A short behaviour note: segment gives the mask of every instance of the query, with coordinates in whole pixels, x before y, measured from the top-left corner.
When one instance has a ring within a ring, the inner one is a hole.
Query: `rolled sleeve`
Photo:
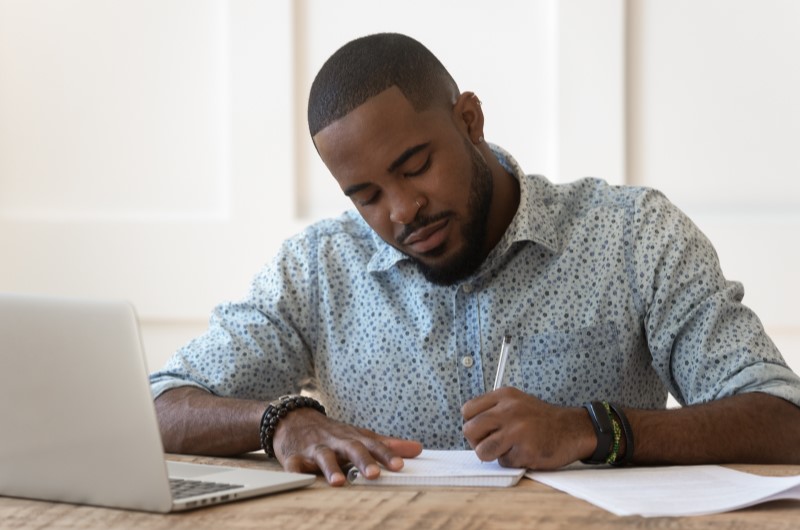
[[[679,402],[685,405],[700,403],[739,393],[760,391],[775,395],[799,404],[800,380],[789,368],[752,310],[743,304],[744,290],[741,283],[725,280],[714,247],[696,226],[661,194],[655,191],[644,193],[637,206],[634,224],[637,228],[635,240],[635,272],[645,311],[645,329],[654,367],[664,383]]]
[[[150,385],[152,396],[154,400],[164,393],[170,390],[181,387],[188,386],[195,387],[210,392],[208,388],[193,381],[178,373],[164,370],[154,373],[150,376]]]
[[[260,272],[253,281],[249,295],[241,302],[220,304],[212,313],[206,333],[190,342],[174,354],[163,368],[150,376],[151,392],[154,398],[171,389],[183,386],[193,386],[221,396],[251,399],[270,400],[282,394],[298,392],[313,378],[312,345],[314,338],[313,312],[314,284],[312,262],[305,254],[313,250],[312,237],[306,234],[287,241],[275,259]]]
[[[721,382],[716,397],[721,398],[749,392],[760,392],[784,399],[800,407],[800,377],[785,365],[765,362],[750,365]]]

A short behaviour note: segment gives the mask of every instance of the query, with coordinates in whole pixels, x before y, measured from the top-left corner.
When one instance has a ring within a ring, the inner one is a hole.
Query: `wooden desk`
[[[106,530],[121,528],[152,530],[233,530],[256,529],[262,530],[375,529],[383,530],[474,529],[479,530],[517,528],[550,530],[643,528],[676,529],[796,529],[800,523],[800,501],[778,501],[735,512],[688,518],[662,518],[618,517],[588,503],[528,479],[523,479],[516,487],[500,489],[478,488],[413,488],[354,486],[331,488],[321,478],[308,488],[175,514],[161,515],[0,497],[0,529]],[[259,454],[235,459],[176,456],[171,459],[255,467],[278,468]],[[731,466],[741,470],[769,475],[800,474],[800,466]]]

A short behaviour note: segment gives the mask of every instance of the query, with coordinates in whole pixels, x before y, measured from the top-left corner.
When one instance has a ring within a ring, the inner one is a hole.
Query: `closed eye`
[[[358,205],[362,207],[368,206],[376,201],[380,193],[377,189],[374,193],[367,198],[363,200],[357,200]]]
[[[431,164],[431,159],[430,154],[426,159],[423,165],[418,169],[412,172],[403,173],[405,177],[413,177],[418,176],[428,170]]]
[[[370,184],[367,183],[354,186],[345,191],[345,195],[349,196],[360,207],[366,207],[376,202],[380,196],[380,190],[375,190],[370,194],[366,188],[370,187]],[[403,173],[403,177],[415,177],[423,174],[431,167],[432,159],[430,155],[428,155],[421,167],[413,171]],[[367,198],[361,199],[353,196],[357,194],[360,196],[367,195]]]

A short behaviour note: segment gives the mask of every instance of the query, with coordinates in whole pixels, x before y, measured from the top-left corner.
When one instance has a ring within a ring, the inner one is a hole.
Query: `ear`
[[[457,126],[462,130],[472,143],[476,145],[482,143],[484,139],[483,126],[484,128],[484,116],[482,110],[480,99],[472,92],[464,92],[458,96],[453,109],[453,118]]]

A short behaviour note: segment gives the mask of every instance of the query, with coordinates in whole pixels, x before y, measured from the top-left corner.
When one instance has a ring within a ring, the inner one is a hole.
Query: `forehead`
[[[371,98],[345,116],[327,126],[313,138],[321,158],[336,179],[341,182],[368,178],[377,171],[384,171],[404,151],[411,146],[431,142],[451,124],[448,113],[441,106],[432,105],[430,109],[418,112],[396,86],[390,88]]]

